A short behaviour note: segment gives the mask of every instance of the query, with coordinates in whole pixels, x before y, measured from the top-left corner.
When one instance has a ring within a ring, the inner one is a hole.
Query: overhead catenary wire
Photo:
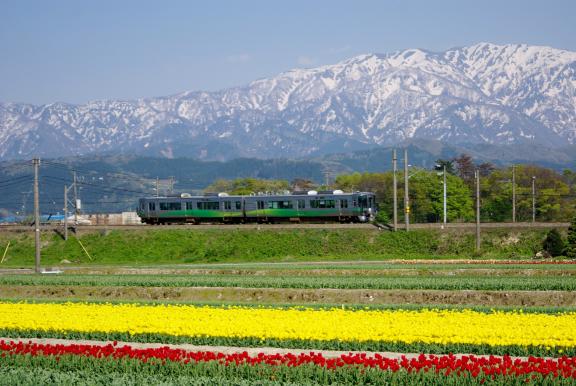
[[[88,182],[84,181],[77,181],[77,185],[83,185],[98,188],[102,190],[106,190],[114,192],[123,192],[137,194],[145,195],[150,194],[150,192],[133,190],[124,188],[108,186],[105,187],[98,184]],[[65,182],[70,182],[71,180],[63,178],[52,176],[45,176],[45,178]]]
[[[45,161],[46,164],[51,166],[72,172],[76,171],[77,172],[83,174],[95,174],[106,175],[110,178],[121,179],[130,179],[135,180],[140,182],[144,181],[148,182],[152,181],[152,178],[143,177],[136,174],[127,173],[123,172],[115,171],[101,171],[86,169],[68,165],[63,163],[59,163],[50,161]]]
[[[31,178],[34,176],[30,174],[24,174],[26,175],[21,175],[8,179],[4,180],[0,180],[0,184],[7,182],[10,182],[27,178]]]

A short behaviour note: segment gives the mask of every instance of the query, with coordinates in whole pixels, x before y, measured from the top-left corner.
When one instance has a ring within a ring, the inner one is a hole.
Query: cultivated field
[[[541,232],[532,230],[521,233],[496,231],[485,236],[486,255],[467,253],[469,234],[439,235],[425,231],[395,234],[377,231],[337,230],[330,231],[313,229],[255,234],[233,231],[228,234],[202,230],[195,234],[170,233],[87,234],[80,237],[84,245],[93,252],[92,261],[77,253],[74,239],[64,244],[48,235],[43,236],[56,273],[34,274],[22,251],[12,255],[0,274],[0,325],[3,377],[0,383],[181,384],[279,385],[296,384],[573,384],[576,378],[576,264],[568,260],[534,260],[531,248],[536,248]],[[25,235],[0,235],[0,239],[10,239],[25,251]],[[192,240],[205,252],[195,264],[183,260],[195,256]],[[108,264],[105,242],[111,254],[126,257],[115,264]],[[217,250],[215,246],[223,248],[210,264],[205,251]],[[57,263],[56,249],[68,254],[68,262]],[[145,240],[159,248],[155,259],[149,246],[142,245]],[[127,241],[141,240],[129,255]],[[170,263],[166,250],[182,254]],[[225,251],[230,251],[230,263],[225,258]],[[293,242],[294,250],[284,250]]]

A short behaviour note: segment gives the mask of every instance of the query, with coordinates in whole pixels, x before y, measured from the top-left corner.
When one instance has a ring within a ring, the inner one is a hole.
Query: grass
[[[444,232],[436,230],[417,230],[409,232],[391,232],[367,229],[265,229],[259,230],[219,229],[166,229],[144,228],[135,230],[117,230],[109,232],[90,231],[64,241],[57,234],[46,232],[42,235],[42,260],[44,265],[58,265],[65,259],[75,265],[142,265],[200,263],[340,260],[422,259],[463,258],[490,259],[515,259],[532,257],[539,249],[546,231],[533,229],[509,231],[501,230],[487,230],[483,232],[482,245],[482,254],[475,253],[474,233],[452,230]],[[0,237],[0,248],[11,242],[3,267],[32,267],[34,259],[34,242],[32,232],[1,232]],[[85,254],[78,240],[82,243],[91,255],[92,260]]]

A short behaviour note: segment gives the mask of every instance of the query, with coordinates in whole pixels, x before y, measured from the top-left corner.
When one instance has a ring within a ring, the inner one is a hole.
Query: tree
[[[563,254],[565,248],[565,244],[560,233],[554,228],[549,231],[543,243],[543,249],[547,252],[553,257],[560,256]]]
[[[478,169],[481,177],[486,177],[490,175],[496,168],[494,164],[490,162],[485,162],[478,165]]]
[[[518,221],[530,221],[532,217],[532,176],[535,176],[536,198],[536,216],[539,221],[569,221],[575,213],[573,200],[570,196],[571,192],[569,187],[564,181],[565,177],[550,169],[528,165],[517,165],[516,170],[516,212]],[[481,191],[482,203],[481,208],[483,221],[510,221],[512,217],[512,171],[510,167],[505,169],[496,169],[488,176],[481,179]]]
[[[264,192],[273,192],[277,193],[289,190],[289,185],[287,181],[283,180],[268,180],[252,178],[239,178],[234,180],[225,180],[221,179],[207,187],[204,191],[207,192],[224,192],[236,195],[249,195],[253,193]]]
[[[456,171],[454,165],[454,161],[452,160],[437,159],[435,162],[435,170],[439,171],[443,171],[444,167],[446,168],[446,172],[449,174],[456,174]]]
[[[467,154],[462,154],[453,160],[456,164],[458,176],[464,180],[469,187],[474,186],[474,176],[475,166],[471,156]]]
[[[316,189],[318,185],[312,181],[308,179],[299,178],[295,178],[291,183],[291,187],[293,191],[307,191]]]
[[[567,241],[567,243],[565,251],[565,255],[570,258],[576,258],[576,215],[573,219],[571,224],[568,230]]]

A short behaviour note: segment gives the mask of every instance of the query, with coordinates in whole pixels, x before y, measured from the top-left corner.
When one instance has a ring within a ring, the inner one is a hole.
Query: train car
[[[336,191],[322,191],[296,192],[282,195],[262,194],[246,196],[235,196],[221,193],[201,196],[193,196],[185,194],[172,197],[149,197],[140,199],[137,211],[143,222],[149,224],[188,223],[194,224],[205,223],[241,223],[250,222],[269,223],[290,221],[295,222],[307,221],[318,222],[332,221],[347,222],[367,222],[372,220],[376,214],[375,194],[368,192],[345,193],[336,189]]]

